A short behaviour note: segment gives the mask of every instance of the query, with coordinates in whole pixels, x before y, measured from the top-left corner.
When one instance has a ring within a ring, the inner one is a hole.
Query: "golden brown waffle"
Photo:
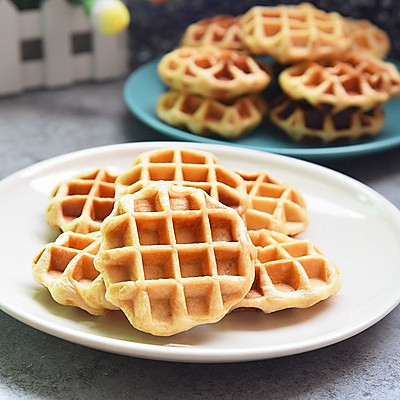
[[[329,57],[337,57],[348,51],[352,43],[345,20],[337,13],[327,13],[307,3],[303,3],[299,5],[283,5],[266,7],[258,6],[252,8],[242,16],[240,24],[242,28],[242,39],[252,54],[269,54],[282,64],[288,64],[305,60],[314,60]]]
[[[73,231],[79,233],[87,233],[99,230],[102,221],[111,211],[114,204],[114,200],[115,188],[114,183],[117,176],[102,168],[79,175],[58,185],[54,190],[50,201],[46,210],[46,220],[53,229],[64,231]]]
[[[93,261],[96,254],[100,246],[101,235],[99,231],[91,234],[82,234],[71,232],[62,233],[55,242],[49,243],[42,248],[33,261],[33,275],[36,281],[46,287],[56,302],[60,304],[78,307],[88,312],[93,315],[102,315],[108,311],[118,309],[105,299],[105,286],[102,278],[98,271],[94,268]]]
[[[281,99],[271,106],[269,115],[272,122],[284,131],[295,141],[308,141],[316,139],[321,142],[326,143],[343,139],[350,141],[358,139],[364,136],[372,136],[377,134],[382,130],[384,123],[384,113],[381,106],[377,106],[368,111],[364,111],[358,108],[349,108],[336,112],[329,110],[321,110],[311,106],[305,102],[298,101],[294,101],[284,95]]]
[[[300,193],[294,187],[282,182],[264,171],[254,172],[255,173],[241,172],[237,172],[245,181],[247,188],[249,203],[248,209],[242,216],[248,230],[255,230],[266,229],[273,230],[290,235],[295,235],[305,230],[308,225],[308,219],[305,201]]]
[[[102,273],[107,289],[106,298],[120,308],[135,328],[155,335],[166,336],[182,332],[200,324],[217,322],[236,304],[243,299],[253,283],[255,251],[242,220],[236,212],[213,199],[201,190],[176,186],[163,182],[149,185],[135,194],[121,197],[117,202],[111,216],[106,219],[101,227],[102,243],[94,265]]]
[[[187,128],[190,132],[203,136],[208,136],[213,133],[228,139],[234,139],[248,132],[260,124],[267,109],[267,105],[260,95],[248,95],[229,101],[221,101],[205,98],[191,94],[171,91],[164,94],[159,98],[156,111],[159,119],[170,125],[183,128]]]
[[[338,111],[350,107],[357,107],[364,110],[368,110],[387,101],[400,93],[400,75],[395,65],[366,55],[359,55],[352,54],[342,60],[327,60],[316,62],[305,62],[297,64],[286,69],[278,76],[279,83],[284,92],[292,98],[298,100],[305,100],[316,107],[322,107],[328,105]]]
[[[186,149],[171,149],[156,150],[148,153],[142,153],[131,168],[119,175],[116,181],[116,199],[126,194],[134,193],[145,187],[150,183],[162,180],[171,182],[178,185],[203,189],[212,197],[225,205],[235,209],[240,215],[246,210],[248,202],[245,184],[242,178],[234,172],[229,170],[218,164],[215,157],[210,153],[201,151]]]
[[[257,258],[255,266],[255,279],[251,289],[243,301],[236,305],[235,308],[256,308],[268,313],[289,308],[307,308],[337,293],[341,286],[341,274],[337,266],[323,255],[318,247],[309,241],[291,238],[283,234],[265,230],[259,231],[250,231],[249,235],[257,249]]]
[[[389,52],[391,45],[390,40],[386,32],[376,26],[367,20],[360,20],[346,19],[349,28],[354,41],[351,51],[355,53],[364,52],[373,56],[383,59],[386,57]]]
[[[270,83],[271,77],[250,57],[231,50],[210,47],[181,47],[163,56],[158,65],[159,75],[166,85],[177,91],[195,94],[210,98],[221,100],[230,99],[249,93],[261,91]]]
[[[182,46],[191,46],[195,47],[206,46],[213,46],[221,48],[235,50],[240,52],[245,51],[245,47],[241,39],[241,29],[239,23],[240,17],[235,17],[231,15],[218,15],[211,18],[203,19],[192,24],[187,27],[182,38],[181,43]]]

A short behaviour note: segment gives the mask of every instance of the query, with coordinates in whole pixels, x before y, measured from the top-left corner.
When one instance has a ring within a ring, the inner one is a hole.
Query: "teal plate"
[[[400,146],[400,96],[388,102],[384,107],[386,116],[384,128],[377,136],[361,140],[353,144],[324,146],[295,143],[281,131],[267,120],[247,135],[231,141],[213,137],[204,137],[193,134],[188,131],[170,126],[158,119],[155,112],[156,104],[159,96],[167,90],[166,86],[162,83],[158,76],[157,69],[158,60],[154,60],[140,67],[129,76],[124,87],[124,96],[126,104],[134,115],[145,124],[169,137],[185,141],[230,145],[254,149],[312,160],[325,160],[338,157],[368,154]]]

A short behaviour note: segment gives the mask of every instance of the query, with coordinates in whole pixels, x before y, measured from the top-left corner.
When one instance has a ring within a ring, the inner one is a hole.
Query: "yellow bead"
[[[121,32],[127,28],[129,24],[130,20],[130,16],[129,12],[127,8],[122,2],[116,1],[108,5],[99,16],[99,22],[100,31],[105,34],[116,34]]]

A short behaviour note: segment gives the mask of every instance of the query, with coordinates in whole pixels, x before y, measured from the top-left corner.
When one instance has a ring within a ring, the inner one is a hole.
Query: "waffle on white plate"
[[[256,308],[268,313],[289,308],[307,308],[337,293],[341,286],[341,274],[337,266],[324,255],[316,245],[307,240],[291,238],[283,234],[267,230],[249,231],[251,239],[257,250],[257,258],[255,266],[255,279],[251,289],[243,300],[233,308]]]
[[[254,279],[255,249],[251,242],[243,221],[237,213],[209,196],[202,190],[178,186],[164,182],[156,182],[133,194],[124,196],[117,200],[113,212],[101,226],[102,243],[95,260],[95,266],[101,272],[107,288],[106,298],[122,310],[135,328],[155,335],[168,336],[187,330],[197,325],[217,322],[248,293]]]

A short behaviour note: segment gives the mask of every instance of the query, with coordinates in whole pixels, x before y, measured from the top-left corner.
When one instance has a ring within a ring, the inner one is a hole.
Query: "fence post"
[[[19,27],[19,13],[15,6],[8,0],[0,0],[0,94],[14,94],[21,91],[21,65],[20,50]]]
[[[67,85],[73,83],[70,26],[70,13],[71,9],[68,3],[64,0],[52,0],[50,1],[45,1],[42,7],[42,16],[44,48],[44,61],[45,75],[44,82],[47,87],[54,87]]]
[[[99,80],[119,77],[126,73],[127,73],[128,57],[128,51],[127,47],[126,32],[118,35],[105,35],[99,32],[93,31],[93,59],[94,63],[93,67],[94,79]]]

